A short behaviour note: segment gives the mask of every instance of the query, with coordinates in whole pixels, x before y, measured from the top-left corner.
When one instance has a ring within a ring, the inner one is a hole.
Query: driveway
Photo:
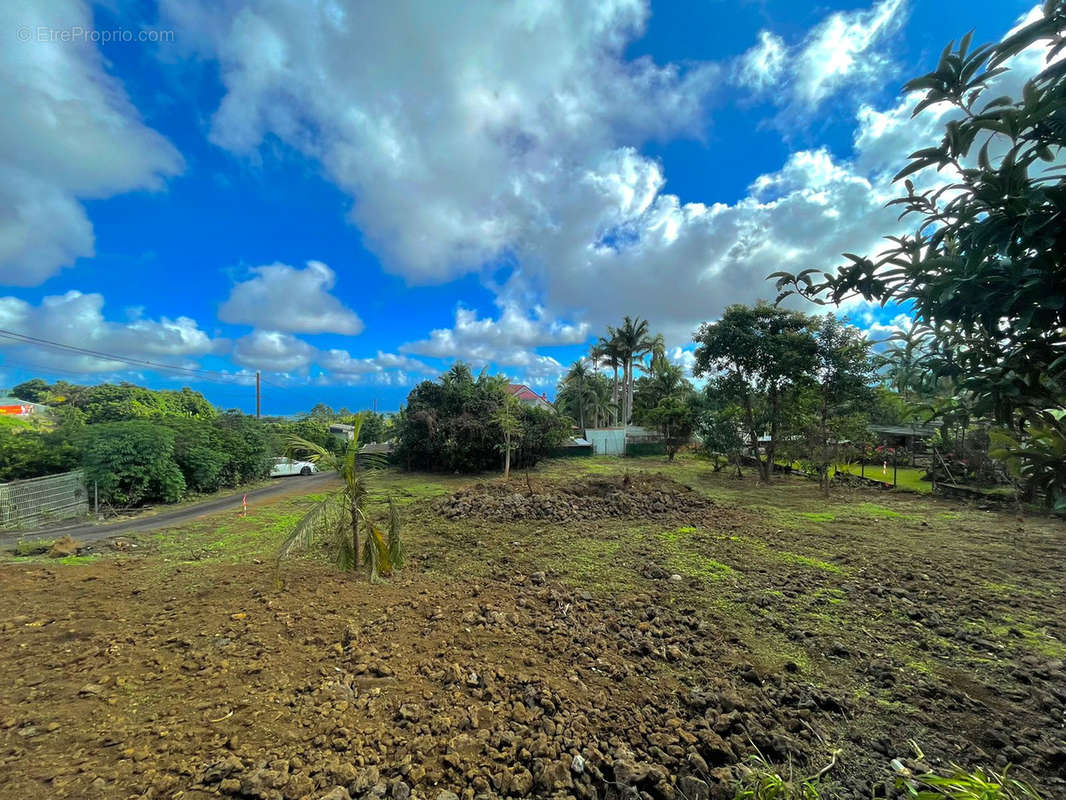
[[[21,531],[0,531],[0,547],[12,546],[19,539],[57,538],[68,535],[83,543],[105,540],[119,536],[156,530],[176,526],[206,515],[239,509],[245,492],[238,492],[219,497],[213,497],[202,502],[169,511],[137,517],[118,522],[101,524],[79,522],[68,526]],[[307,476],[294,476],[274,479],[270,485],[246,492],[250,505],[268,498],[315,493],[339,485],[339,476],[333,472],[322,472]]]

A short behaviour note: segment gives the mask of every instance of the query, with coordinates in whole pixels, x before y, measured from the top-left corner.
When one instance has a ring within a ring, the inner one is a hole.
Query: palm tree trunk
[[[613,411],[613,420],[616,427],[619,423],[620,410],[619,405],[620,401],[619,392],[619,386],[618,365],[617,360],[613,366],[613,376],[612,401],[614,406]]]
[[[353,545],[353,571],[357,573],[358,569],[360,556],[359,541],[358,518],[358,511],[354,503],[351,507],[352,547]]]

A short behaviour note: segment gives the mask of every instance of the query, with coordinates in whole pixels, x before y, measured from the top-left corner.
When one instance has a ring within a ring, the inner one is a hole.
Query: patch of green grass
[[[802,512],[798,515],[805,519],[816,522],[832,522],[836,520],[836,515],[831,512]]]
[[[832,605],[838,605],[846,602],[846,593],[843,589],[833,588],[824,588],[816,591],[813,597]]]
[[[864,516],[879,518],[893,518],[897,519],[905,517],[904,515],[894,510],[869,502],[864,502],[851,507],[855,512]]]
[[[99,554],[90,554],[81,556],[77,555],[72,555],[57,559],[55,563],[58,563],[64,565],[86,565],[94,562],[103,557]]]
[[[683,576],[714,580],[733,575],[736,571],[727,564],[704,555],[696,549],[703,543],[691,541],[691,536],[699,531],[696,527],[687,526],[660,533],[659,538],[663,542],[666,553],[666,569]]]
[[[630,588],[633,583],[633,571],[619,568],[616,560],[622,547],[621,540],[609,540],[587,537],[583,537],[572,541],[572,549],[563,562],[555,561],[553,567],[576,586],[600,593],[612,593]]]
[[[714,580],[721,579],[733,575],[736,571],[728,565],[716,560],[706,557],[694,552],[685,551],[672,555],[667,560],[667,569],[687,577],[693,577]]]
[[[780,558],[785,561],[811,567],[817,569],[836,574],[843,574],[845,570],[841,567],[815,558],[786,551],[777,551]]]
[[[1046,627],[1035,621],[1020,619],[1010,616],[1004,616],[997,620],[970,621],[965,623],[966,627],[974,628],[1012,649],[1022,649],[1056,659],[1066,658],[1066,644],[1049,634]]]
[[[932,481],[923,480],[926,473],[924,469],[900,466],[895,471],[895,487],[902,490],[927,494],[932,492]],[[840,464],[835,467],[840,472],[844,472],[891,484],[894,478],[892,464],[888,465],[887,469],[882,473],[882,464],[867,464],[864,472],[859,464]]]

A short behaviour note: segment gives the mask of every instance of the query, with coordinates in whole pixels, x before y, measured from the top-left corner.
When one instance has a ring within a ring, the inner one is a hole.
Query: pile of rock
[[[625,478],[601,478],[562,484],[536,484],[531,487],[522,482],[479,484],[460,491],[437,502],[436,509],[442,516],[451,519],[476,518],[504,522],[525,520],[566,521],[617,518],[671,517],[704,510],[713,505],[712,501],[690,488],[667,478],[655,477],[635,479],[627,483]]]

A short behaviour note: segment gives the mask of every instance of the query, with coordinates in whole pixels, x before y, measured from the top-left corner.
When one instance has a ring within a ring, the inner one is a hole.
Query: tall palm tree
[[[609,328],[623,363],[623,386],[624,394],[622,412],[623,423],[627,425],[632,413],[632,403],[634,372],[634,361],[651,351],[651,343],[648,337],[649,326],[647,321],[625,315],[622,326],[617,329]]]
[[[297,436],[290,437],[288,447],[289,453],[302,455],[323,468],[338,472],[343,481],[342,488],[328,495],[311,509],[296,525],[281,545],[277,558],[278,579],[280,584],[280,564],[284,558],[297,550],[309,548],[316,535],[324,529],[333,534],[336,546],[336,562],[341,570],[358,571],[360,564],[360,527],[366,530],[362,559],[371,581],[401,565],[403,548],[400,541],[399,516],[391,512],[388,539],[368,514],[367,505],[373,478],[384,464],[383,455],[359,452],[359,439],[366,411],[354,417],[352,436],[345,451],[340,454],[334,453],[316,443]]]
[[[594,363],[611,368],[613,372],[613,378],[611,398],[611,403],[613,407],[613,422],[617,425],[618,421],[619,399],[619,369],[623,364],[619,348],[609,327],[609,335],[600,337],[597,343],[591,348],[590,357]]]

